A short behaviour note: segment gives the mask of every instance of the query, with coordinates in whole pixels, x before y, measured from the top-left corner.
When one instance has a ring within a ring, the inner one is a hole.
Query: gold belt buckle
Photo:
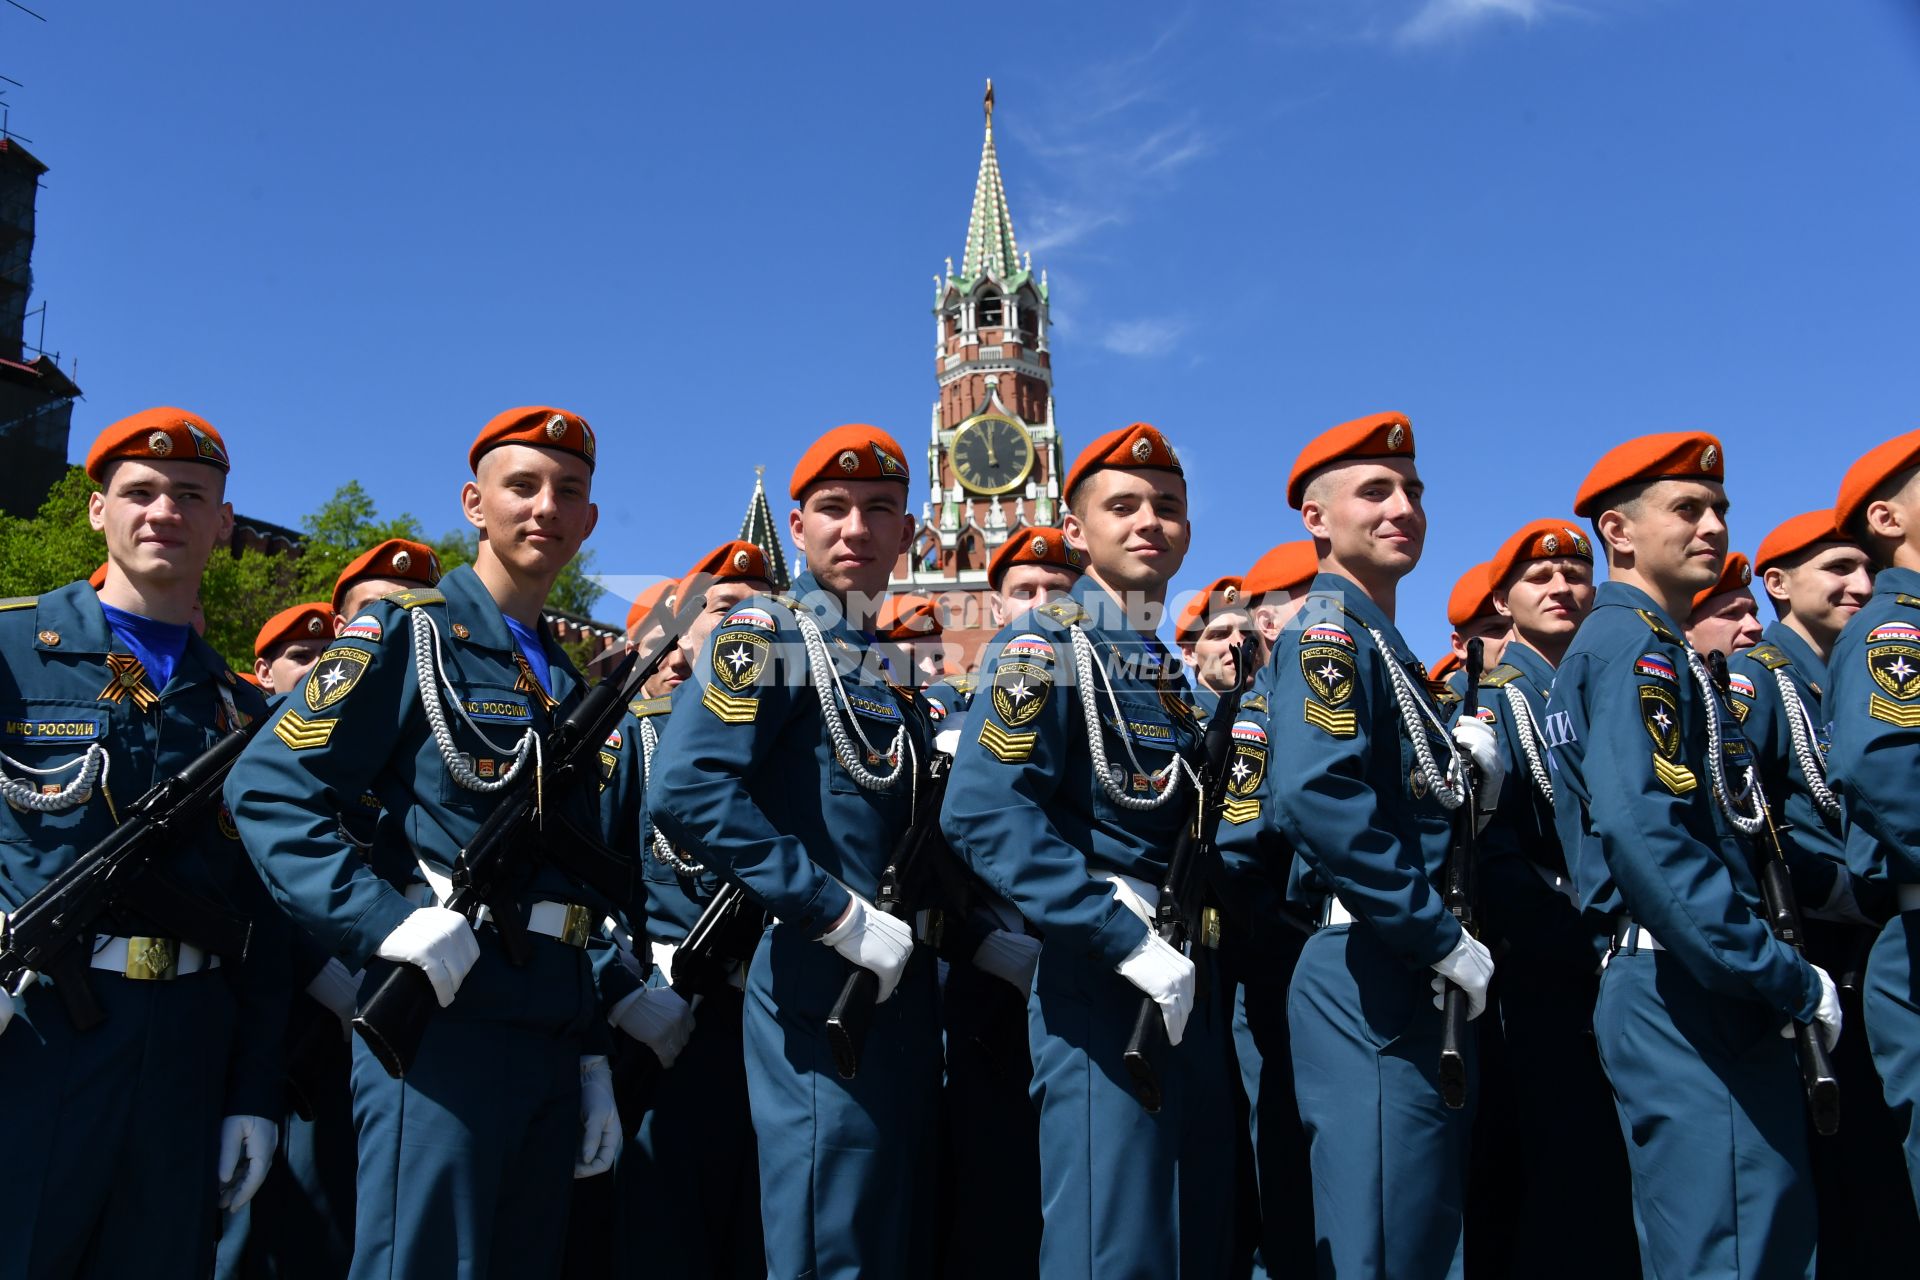
[[[1201,946],[1211,949],[1218,949],[1221,938],[1221,918],[1217,909],[1210,906],[1201,909],[1199,921],[1198,940]]]
[[[171,939],[134,936],[128,939],[127,957],[123,971],[125,977],[136,980],[151,981],[171,981],[177,976],[180,943]]]
[[[567,903],[559,940],[570,946],[583,949],[588,945],[594,914],[584,905]]]

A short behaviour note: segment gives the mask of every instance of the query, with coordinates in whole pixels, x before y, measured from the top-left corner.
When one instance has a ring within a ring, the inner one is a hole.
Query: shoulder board
[[[1037,614],[1054,619],[1064,625],[1071,626],[1085,621],[1088,616],[1085,610],[1071,599],[1061,599],[1048,602],[1035,610]]]
[[[801,607],[800,602],[789,594],[775,592],[763,597],[791,611],[798,611]]]
[[[1920,609],[1920,598],[1906,593],[1896,593],[1895,599],[1898,604],[1910,608]]]
[[[1427,681],[1428,691],[1438,705],[1444,708],[1448,708],[1460,704],[1464,698],[1443,682]]]
[[[1748,658],[1770,670],[1777,670],[1791,664],[1791,657],[1771,642],[1764,642],[1748,649],[1741,656]]]
[[[1267,700],[1264,695],[1250,694],[1244,697],[1241,704],[1243,710],[1263,713],[1267,713],[1269,709]]]
[[[964,673],[947,678],[947,683],[957,692],[964,694],[972,693],[976,684],[976,677],[971,673]]]
[[[630,702],[629,711],[637,717],[645,718],[671,711],[672,699],[665,695],[648,699],[636,699]]]
[[[387,594],[380,598],[385,602],[407,609],[445,603],[445,595],[437,589],[421,587],[407,589]]]
[[[1681,640],[1664,621],[1650,610],[1634,610],[1654,634],[1663,640],[1678,644]]]
[[[12,611],[36,607],[40,597],[36,596],[21,596],[4,599],[0,599],[0,612]]]
[[[1523,675],[1519,668],[1511,664],[1503,663],[1492,670],[1483,674],[1480,682],[1481,686],[1495,688],[1504,687]]]

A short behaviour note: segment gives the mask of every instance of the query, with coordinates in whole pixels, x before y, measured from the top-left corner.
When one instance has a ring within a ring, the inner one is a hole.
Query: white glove
[[[349,1023],[357,1011],[358,992],[365,973],[350,971],[338,958],[330,958],[325,966],[306,987],[307,994],[342,1020]]]
[[[995,929],[984,937],[971,959],[975,967],[1008,983],[1024,994],[1030,991],[1040,951],[1040,940],[1004,929]]]
[[[1819,1002],[1814,1015],[1814,1024],[1819,1028],[1823,1044],[1829,1052],[1833,1049],[1841,1035],[1843,1024],[1843,1013],[1836,984],[1824,969],[1817,966],[1810,966],[1820,981],[1821,991]],[[1789,1020],[1781,1031],[1782,1037],[1792,1039],[1797,1033],[1796,1020]]]
[[[671,1067],[691,1036],[695,1026],[692,1008],[669,987],[641,987],[614,1005],[608,1020],[631,1037],[652,1049],[664,1067]]]
[[[612,1076],[607,1057],[602,1054],[580,1057],[582,1138],[573,1177],[582,1178],[601,1173],[611,1168],[622,1147],[623,1136],[613,1093]]]
[[[278,1131],[274,1121],[258,1116],[236,1115],[223,1118],[221,1123],[217,1172],[219,1186],[218,1205],[230,1211],[237,1211],[248,1202],[265,1180],[278,1142]]]
[[[1195,992],[1195,967],[1188,958],[1149,929],[1145,937],[1116,967],[1116,972],[1159,1004],[1170,1044],[1179,1045],[1194,1004]]]
[[[1463,932],[1459,941],[1449,954],[1430,966],[1438,976],[1432,980],[1436,1008],[1444,1009],[1446,984],[1450,982],[1464,990],[1469,1000],[1468,1019],[1479,1017],[1486,1005],[1489,985],[1494,969],[1494,963],[1489,950],[1475,938]]]
[[[1497,807],[1504,780],[1505,772],[1493,727],[1476,717],[1460,719],[1451,729],[1451,736],[1455,744],[1471,761],[1476,774],[1475,797],[1478,810],[1489,814]]]
[[[857,895],[852,895],[849,907],[837,924],[819,939],[852,963],[875,973],[879,980],[878,1002],[884,1002],[890,997],[902,977],[913,946],[912,930],[906,923],[882,912]]]
[[[412,964],[423,970],[431,983],[440,1006],[444,1008],[451,1004],[463,980],[479,957],[479,945],[464,915],[442,907],[429,906],[416,909],[382,941],[375,954],[380,958]]]

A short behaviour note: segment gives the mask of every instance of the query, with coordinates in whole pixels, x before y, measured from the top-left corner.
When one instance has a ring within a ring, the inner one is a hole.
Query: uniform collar
[[[1378,632],[1387,639],[1396,656],[1404,660],[1410,653],[1394,622],[1350,577],[1322,569],[1315,576],[1309,590],[1309,595],[1328,598],[1361,626]],[[1324,620],[1340,622],[1338,614],[1328,614]],[[1307,618],[1307,624],[1324,619],[1315,614]],[[1309,605],[1301,611],[1303,615],[1313,608]]]
[[[1873,591],[1874,596],[1901,594],[1920,596],[1920,571],[1898,567],[1882,569],[1874,578]]]
[[[1530,682],[1543,691],[1551,687],[1555,674],[1555,668],[1537,651],[1523,641],[1515,639],[1509,642],[1502,656],[1504,664],[1511,665],[1520,671]]]
[[[794,578],[787,596],[794,602],[794,613],[806,613],[819,624],[823,635],[840,637],[863,648],[872,643],[868,633],[861,628],[854,626],[846,611],[844,599],[834,596],[837,607],[825,613],[816,603],[821,596],[831,596],[809,569]],[[830,625],[824,620],[829,617],[833,620]]]
[[[96,591],[85,581],[79,581],[40,597],[35,612],[36,648],[44,652],[103,655],[114,651],[115,638],[106,620]]]
[[[1782,619],[1777,619],[1764,630],[1763,640],[1774,645],[1786,654],[1804,682],[1823,688],[1828,675],[1826,662],[1817,655],[1803,637]]]
[[[482,647],[512,656],[519,654],[519,648],[498,604],[469,565],[462,565],[443,575],[438,587],[446,602],[447,616],[457,642]],[[561,702],[579,678],[570,658],[553,640],[543,616],[535,628],[549,663],[553,699]]]
[[[1601,583],[1597,590],[1594,608],[1596,612],[1601,608],[1611,606],[1622,607],[1651,614],[1668,627],[1674,635],[1684,637],[1685,629],[1672,618],[1663,607],[1642,589],[1616,580]]]

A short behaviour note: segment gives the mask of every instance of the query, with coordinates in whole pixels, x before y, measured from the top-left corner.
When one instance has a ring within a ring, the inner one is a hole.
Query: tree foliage
[[[429,537],[411,513],[382,519],[371,496],[356,482],[348,482],[299,523],[306,537],[300,550],[279,556],[251,548],[234,555],[230,548],[217,548],[203,576],[201,597],[207,621],[206,639],[237,670],[251,669],[254,639],[266,621],[281,610],[303,602],[329,600],[340,570],[370,546],[396,536],[423,542],[435,548],[444,571],[473,561],[478,537],[472,529]],[[98,488],[79,467],[69,467],[31,519],[0,515],[0,597],[46,593],[87,576],[107,558],[104,537],[89,526],[88,497]],[[549,597],[552,608],[588,617],[600,592],[588,577],[593,553],[584,551],[562,573]],[[586,645],[567,646],[584,670]]]

